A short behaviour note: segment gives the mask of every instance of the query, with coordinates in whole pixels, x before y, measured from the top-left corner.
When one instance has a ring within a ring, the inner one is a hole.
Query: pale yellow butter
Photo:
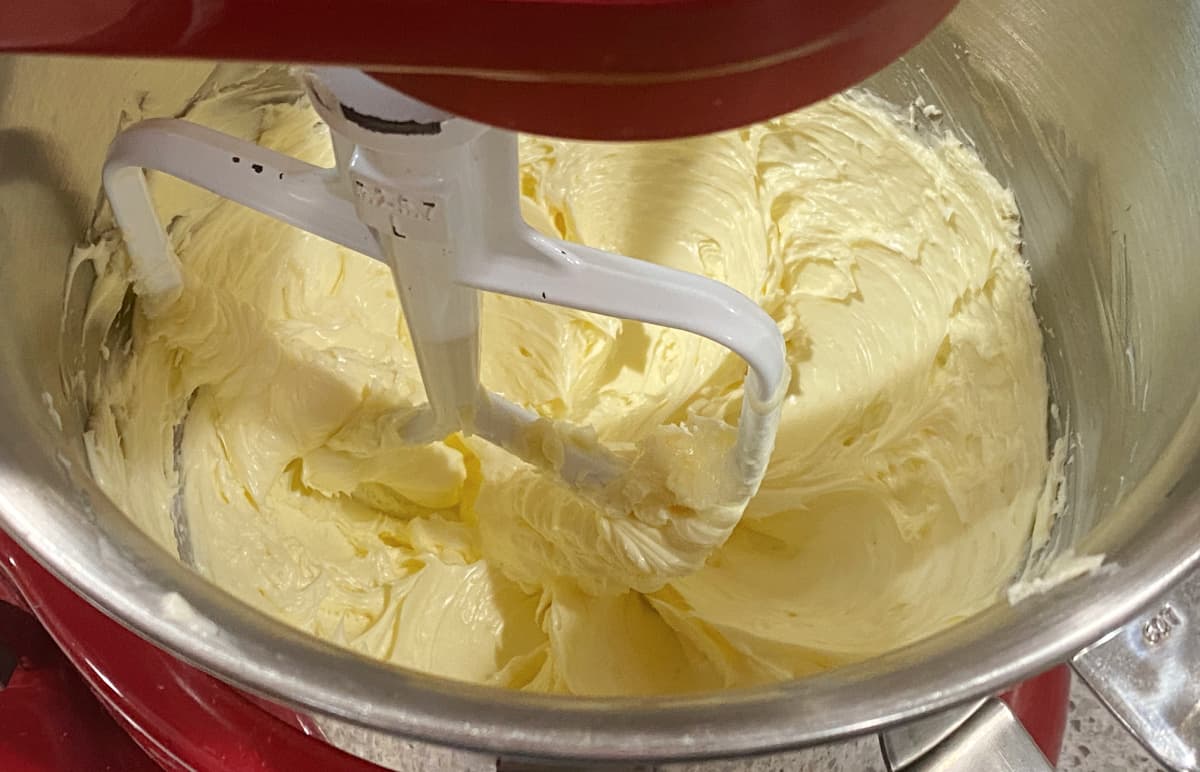
[[[750,684],[812,673],[889,650],[944,628],[996,601],[1021,564],[1049,478],[1046,375],[1013,197],[953,138],[921,139],[884,104],[848,95],[742,131],[669,143],[612,146],[523,138],[520,182],[526,219],[545,232],[720,279],[759,301],[784,330],[793,372],[771,468],[730,540],[709,554],[682,554],[683,545],[703,543],[700,522],[654,522],[659,539],[609,518],[554,480],[474,437],[418,448],[392,447],[379,430],[378,417],[425,399],[386,267],[228,202],[217,205],[160,179],[154,185],[184,266],[185,286],[177,302],[136,316],[131,358],[101,384],[88,442],[94,472],[110,495],[165,546],[174,547],[168,508],[181,484],[197,566],[207,577],[268,614],[373,657],[446,676],[519,688],[593,694],[670,692]],[[550,418],[591,426],[608,444],[634,443],[691,414],[731,423],[739,406],[744,365],[721,347],[689,334],[493,295],[484,302],[484,384]],[[315,162],[330,163],[328,142],[303,103],[264,109],[262,143]],[[670,480],[647,480],[684,493],[711,473],[707,460],[666,449]],[[96,302],[121,296],[111,286],[128,281],[116,238],[90,248],[103,271]],[[185,418],[179,479],[172,455],[174,426]]]

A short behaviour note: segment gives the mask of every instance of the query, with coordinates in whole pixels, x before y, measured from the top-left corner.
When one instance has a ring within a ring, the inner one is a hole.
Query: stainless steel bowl
[[[179,110],[213,70],[207,64],[20,58],[0,59],[0,280],[7,293],[0,316],[0,525],[65,581],[109,614],[192,663],[251,691],[378,730],[460,746],[537,756],[618,759],[732,755],[825,741],[872,730],[997,690],[1073,654],[1123,623],[1187,572],[1200,556],[1199,368],[1185,351],[1199,329],[1200,162],[1195,139],[1200,120],[1200,5],[1182,0],[1098,0],[1085,4],[1032,0],[966,1],[930,39],[871,83],[874,89],[898,103],[920,96],[942,107],[951,123],[969,137],[997,176],[1014,189],[1024,215],[1025,253],[1033,267],[1054,395],[1073,444],[1067,510],[1052,546],[1107,553],[1109,569],[1010,607],[1004,602],[944,633],[886,656],[807,680],[708,695],[647,700],[579,699],[499,691],[386,667],[295,631],[246,607],[188,570],[133,526],[89,478],[81,440],[87,409],[60,373],[94,363],[100,340],[83,322],[86,275],[63,302],[64,277],[72,245],[83,237],[96,203],[102,157],[125,108],[169,115]],[[57,405],[61,431],[45,401]]]

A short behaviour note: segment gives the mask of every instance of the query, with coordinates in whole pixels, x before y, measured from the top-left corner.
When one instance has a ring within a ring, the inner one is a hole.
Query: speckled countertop
[[[1143,748],[1112,716],[1084,684],[1077,679],[1072,684],[1069,718],[1058,769],[1085,772],[1158,772],[1164,768],[1149,757]]]
[[[1059,766],[1060,770],[1075,772],[1159,772],[1164,768],[1152,760],[1143,749],[1108,712],[1082,683],[1076,680],[1072,683],[1069,719]],[[638,767],[638,772],[792,772],[796,770],[821,770],[825,772],[886,772],[876,737],[872,736],[838,744],[751,759]],[[392,738],[370,738],[359,729],[345,725],[327,725],[321,722],[326,735],[335,745],[354,748],[357,754],[398,772],[497,772],[496,758],[417,743],[400,742]],[[499,764],[500,771],[551,770],[555,767]]]

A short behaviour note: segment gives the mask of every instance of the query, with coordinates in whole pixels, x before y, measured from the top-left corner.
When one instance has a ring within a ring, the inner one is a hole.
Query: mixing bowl
[[[968,137],[997,178],[1013,189],[1024,214],[1025,254],[1032,266],[1057,417],[1051,433],[1070,437],[1066,507],[1047,548],[1030,556],[1032,573],[1065,549],[1106,555],[1106,568],[1011,605],[1002,600],[972,619],[897,652],[820,676],[758,688],[662,699],[589,699],[507,692],[383,666],[266,618],[203,580],[133,526],[91,480],[82,444],[88,405],[63,373],[94,370],[104,341],[86,326],[87,266],[63,296],[71,247],[85,236],[95,206],[104,151],[124,114],[175,115],[206,80],[242,77],[245,68],[205,64],[20,57],[0,60],[0,283],[9,295],[0,312],[0,526],[70,586],[122,623],[181,657],[245,689],[375,730],[465,747],[534,756],[608,759],[693,757],[759,752],[864,733],[992,692],[1072,655],[1116,629],[1186,574],[1200,556],[1199,369],[1185,352],[1200,327],[1200,258],[1200,161],[1195,150],[1195,127],[1200,125],[1200,5],[1180,0],[1096,0],[1085,7],[1048,0],[974,0],[963,3],[927,41],[869,83],[876,92],[900,104],[921,97],[945,112],[939,119],[914,110],[914,120],[948,126]],[[1178,612],[1164,623],[1168,632],[1187,618]]]

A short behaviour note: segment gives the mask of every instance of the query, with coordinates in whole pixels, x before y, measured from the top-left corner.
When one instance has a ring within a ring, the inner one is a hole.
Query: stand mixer
[[[247,3],[175,38],[167,34],[173,4],[103,5],[94,35],[67,25],[55,31],[47,4],[20,5],[0,36],[0,49],[279,58],[301,61],[336,56],[387,68],[373,73],[327,65],[301,70],[312,104],[331,130],[336,166],[328,171],[183,121],[151,120],[125,130],[113,143],[104,170],[104,187],[134,263],[135,287],[150,313],[177,295],[183,278],[155,212],[142,170],[163,171],[390,265],[429,401],[423,409],[399,411],[383,418],[382,443],[420,444],[438,441],[455,432],[478,435],[562,480],[607,514],[609,526],[632,544],[649,544],[654,533],[671,545],[671,558],[647,547],[621,557],[635,581],[648,573],[668,577],[689,573],[727,539],[765,474],[789,378],[783,339],[773,320],[749,298],[714,280],[544,236],[523,223],[519,212],[516,135],[454,114],[521,129],[613,139],[679,136],[737,126],[833,92],[888,61],[884,53],[912,43],[952,5],[946,2],[901,3],[875,0],[822,11],[775,3],[546,3],[541,22],[587,35],[589,46],[567,39],[552,72],[517,71],[520,53],[501,35],[487,38],[498,48],[482,60],[476,47],[439,40],[464,58],[444,60],[445,52],[407,46],[405,33],[376,55],[358,33],[339,49],[336,28],[321,30],[322,46],[307,46],[310,36],[264,35],[263,40],[296,42],[291,46],[230,33],[256,25],[259,3]],[[479,295],[482,290],[680,329],[714,340],[740,356],[749,367],[735,440],[692,426],[619,453],[600,444],[588,427],[559,426],[481,386],[479,379]],[[428,3],[365,4],[360,10],[374,29],[420,29]],[[754,30],[785,27],[793,36],[772,42],[789,48],[763,52],[760,39],[709,38],[731,15]],[[662,484],[675,457],[701,458],[704,486],[683,498]],[[535,8],[524,3],[484,2],[474,23],[482,30],[488,14],[512,14],[503,26],[524,25]],[[572,14],[617,15],[621,43],[609,46]],[[596,88],[608,96],[598,123],[578,124],[575,101]],[[676,25],[664,61],[644,31],[668,21]],[[781,64],[805,66],[804,84],[776,87],[774,73]],[[842,49],[869,45],[873,52],[842,68]],[[743,97],[725,104],[727,82],[748,77]],[[529,91],[498,114],[496,96],[515,88]],[[581,71],[585,51],[605,50],[596,72]],[[665,101],[658,89],[686,90],[688,99]],[[323,18],[297,7],[289,23]],[[714,62],[707,46],[718,39],[726,61]],[[452,113],[400,93],[409,90]],[[778,24],[786,13],[797,25]]]
[[[771,420],[787,378],[773,323],[752,302],[721,284],[533,234],[515,213],[515,153],[511,135],[495,127],[601,139],[645,139],[719,130],[783,112],[853,83],[910,45],[946,11],[935,3],[858,3],[834,11],[764,3],[549,3],[467,3],[461,13],[479,13],[470,42],[493,59],[429,33],[431,23],[448,12],[424,3],[379,4],[371,14],[393,14],[423,36],[423,45],[380,47],[404,25],[378,23],[357,32],[356,50],[342,55],[322,48],[344,38],[332,11],[299,5],[282,30],[262,31],[271,9],[247,2],[235,12],[174,3],[112,3],[125,13],[76,36],[48,36],[34,21],[70,16],[50,3],[16,11],[17,22],[0,26],[38,32],[36,39],[20,40],[21,31],[0,33],[0,47],[13,50],[228,57],[345,64],[364,69],[318,66],[301,72],[315,107],[332,129],[338,164],[328,171],[176,121],[133,126],[114,143],[105,167],[105,186],[136,261],[140,294],[149,309],[171,297],[179,271],[146,198],[141,169],[165,171],[387,263],[394,273],[417,349],[430,404],[416,414],[395,415],[387,428],[397,442],[423,443],[457,430],[474,432],[560,477],[600,505],[644,522],[621,492],[637,461],[598,444],[582,428],[548,425],[518,406],[481,391],[477,380],[475,293],[494,291],[686,329],[720,342],[745,359],[750,369],[736,443],[729,451],[714,506],[697,519],[714,526],[697,537],[717,540],[756,486],[771,445]],[[573,27],[584,40],[566,40],[543,61],[504,61],[500,29],[520,29],[536,15],[557,34]],[[665,36],[662,20],[669,17],[682,29],[709,33]],[[822,28],[808,40],[781,40],[782,31],[809,30]],[[615,45],[623,51],[608,63],[598,56]],[[607,292],[592,278],[599,274],[611,285]],[[726,33],[735,29],[755,29],[755,36]],[[808,15],[793,25],[783,21],[803,12]],[[304,26],[309,37],[291,35]]]

